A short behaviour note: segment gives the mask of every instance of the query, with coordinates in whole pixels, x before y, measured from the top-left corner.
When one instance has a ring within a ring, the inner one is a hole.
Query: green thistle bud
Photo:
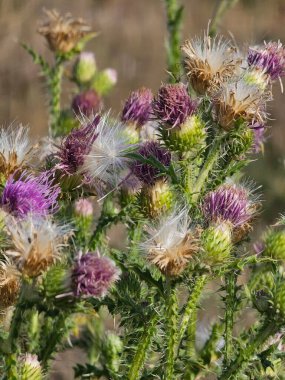
[[[238,158],[248,152],[252,147],[254,135],[253,130],[245,126],[237,130],[234,130],[230,133],[228,141],[226,145],[226,152],[227,156]]]
[[[91,88],[95,90],[99,95],[105,95],[109,93],[112,88],[113,88],[117,81],[117,74],[115,70],[113,69],[106,69],[104,70],[96,73],[91,83]]]
[[[22,365],[21,368],[21,375],[20,379],[23,380],[40,380],[43,378],[41,368],[40,362],[38,360],[37,355],[25,354],[25,356],[21,358]]]
[[[119,354],[122,352],[123,348],[123,344],[120,338],[116,335],[112,333],[108,333],[107,335],[106,333],[106,338],[104,348],[105,353],[107,361],[107,365],[109,369],[110,370],[115,373],[119,370],[119,363],[120,365]]]
[[[192,115],[186,119],[184,123],[179,126],[172,129],[161,128],[162,137],[166,145],[170,150],[182,152],[186,153],[190,151],[194,153],[198,151],[202,146],[205,142],[206,135],[205,124],[202,120],[198,115]]]
[[[63,265],[59,264],[53,266],[46,272],[44,274],[41,286],[41,292],[45,298],[54,300],[56,296],[66,293],[69,290],[67,278],[67,270]]]
[[[283,278],[276,286],[274,303],[275,309],[277,313],[281,314],[282,318],[284,318],[285,316],[285,282]]]
[[[74,76],[76,80],[77,81],[81,84],[86,83],[90,81],[94,75],[96,71],[96,63],[94,54],[90,52],[84,52],[80,54],[80,55],[74,66]]]
[[[163,181],[157,181],[154,185],[150,186],[144,186],[141,192],[141,203],[142,209],[145,215],[152,218],[158,217],[160,215],[170,209],[173,204],[174,198],[173,192],[170,188],[168,183]]]
[[[269,293],[264,290],[259,290],[253,294],[252,300],[253,304],[257,310],[261,313],[263,313],[269,310],[271,303],[270,304],[271,297]]]
[[[232,245],[232,229],[230,223],[222,223],[211,225],[206,229],[203,232],[201,237],[202,247],[204,254],[205,262],[208,264],[216,264],[221,263],[228,259],[230,256]]]
[[[265,256],[270,257],[274,259],[281,260],[285,260],[285,231],[275,231],[271,230],[271,232],[270,230],[265,238],[265,248],[262,254]]]

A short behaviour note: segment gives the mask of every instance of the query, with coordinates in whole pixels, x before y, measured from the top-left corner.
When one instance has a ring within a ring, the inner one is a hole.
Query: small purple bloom
[[[197,109],[197,102],[192,100],[188,94],[186,86],[182,82],[177,84],[167,84],[160,87],[158,94],[153,103],[153,110],[156,117],[161,121],[167,124],[172,128],[180,125],[184,123],[186,119],[194,113]]]
[[[285,50],[280,42],[270,42],[265,44],[264,48],[250,48],[249,50],[247,59],[249,66],[253,66],[258,68],[262,70],[274,80],[285,75]]]
[[[138,90],[133,92],[132,92],[126,101],[122,113],[121,120],[126,123],[128,122],[136,124],[136,126],[140,127],[147,123],[149,120],[152,108],[152,102],[153,98],[152,91],[146,88],[142,88]]]
[[[69,174],[74,174],[83,164],[85,155],[89,154],[93,143],[97,139],[97,135],[95,132],[97,126],[100,120],[100,116],[98,114],[91,123],[85,126],[72,130],[70,134],[64,139],[59,150],[57,157],[60,161],[59,168],[63,169]]]
[[[239,186],[233,185],[222,185],[217,190],[213,191],[206,195],[202,208],[204,215],[208,220],[213,221],[219,221],[219,220],[231,222],[234,226],[240,225],[246,222],[252,217],[253,211],[249,197],[248,191],[244,188]]]
[[[8,212],[17,217],[23,217],[30,213],[40,216],[43,216],[56,210],[58,205],[57,200],[60,190],[59,185],[52,185],[52,174],[49,172],[43,172],[40,176],[36,177],[28,175],[24,172],[18,180],[13,177],[10,177],[7,182],[3,191],[1,199],[1,206]]]
[[[93,212],[93,206],[91,201],[85,198],[80,198],[82,199],[78,199],[75,203],[75,213],[80,216],[87,217],[88,217],[92,216]]]
[[[72,102],[72,107],[73,111],[77,114],[81,114],[81,113],[86,116],[89,116],[97,112],[99,112],[102,105],[102,102],[100,97],[94,90],[90,89],[75,96]]]
[[[72,275],[73,289],[74,295],[77,297],[95,297],[100,298],[105,296],[113,283],[119,279],[120,271],[112,260],[106,257],[100,256],[98,252],[90,252],[83,255],[79,256],[75,264]]]
[[[263,145],[266,139],[265,136],[266,128],[263,123],[255,122],[249,126],[252,130],[254,135],[253,138],[253,142],[252,151],[257,154],[263,150]]]
[[[169,151],[165,148],[161,146],[158,142],[154,141],[146,142],[139,147],[138,152],[142,157],[147,159],[154,158],[166,167],[170,166],[171,159],[171,155]],[[157,180],[164,177],[158,175],[161,173],[159,172],[158,168],[148,163],[144,163],[138,160],[132,164],[132,171],[137,178],[145,184],[150,185],[154,185]]]

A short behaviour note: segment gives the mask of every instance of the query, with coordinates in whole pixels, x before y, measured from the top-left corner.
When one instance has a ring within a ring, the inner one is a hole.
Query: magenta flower
[[[153,103],[153,110],[156,117],[161,121],[167,124],[171,127],[179,126],[184,123],[186,119],[194,113],[197,109],[197,102],[192,100],[188,94],[187,89],[185,85],[181,83],[175,84],[167,84],[160,87],[158,94]]]
[[[43,216],[55,211],[58,205],[57,202],[58,195],[60,194],[60,189],[58,185],[53,185],[52,182],[53,178],[51,172],[45,172],[40,175],[41,176],[35,177],[24,172],[19,179],[15,179],[13,176],[9,178],[4,188],[0,202],[3,209],[17,217],[23,217],[30,213],[40,216]]]
[[[95,132],[97,126],[100,120],[100,116],[96,115],[92,123],[73,130],[71,132],[63,141],[59,150],[57,157],[60,161],[59,168],[64,170],[69,174],[74,174],[83,164],[85,155],[89,154],[93,143],[96,139],[97,135]]]
[[[90,252],[83,255],[79,256],[75,264],[72,275],[73,289],[74,295],[77,297],[95,297],[100,298],[105,296],[112,285],[119,279],[120,271],[112,260],[106,257],[100,256],[99,252]]]
[[[161,146],[158,142],[154,141],[148,141],[140,146],[138,152],[142,157],[147,159],[154,158],[166,167],[170,166],[171,159],[171,155],[169,151],[165,148]],[[150,185],[154,185],[157,180],[164,177],[158,175],[161,173],[159,172],[158,168],[148,163],[144,163],[138,160],[135,160],[132,165],[132,171],[137,178],[145,184]]]
[[[73,111],[77,114],[81,114],[81,113],[86,116],[89,116],[97,112],[99,112],[102,105],[102,101],[100,97],[94,90],[90,89],[75,96],[72,102],[72,107]]]
[[[274,80],[285,75],[285,50],[280,42],[271,42],[267,43],[266,42],[264,47],[254,48],[250,48],[249,50],[247,59],[249,66],[258,68],[265,72],[273,80]]]
[[[152,108],[152,104],[153,96],[151,90],[146,88],[142,88],[138,90],[133,92],[132,92],[126,101],[122,112],[121,121],[128,123],[133,123],[137,126],[140,127],[147,123],[149,120]]]
[[[237,226],[243,224],[249,220],[252,216],[255,209],[254,208],[252,203],[249,198],[249,191],[241,186],[233,185],[222,185],[217,190],[213,191],[206,195],[202,208],[205,217],[210,221],[227,221],[232,222],[233,226]]]

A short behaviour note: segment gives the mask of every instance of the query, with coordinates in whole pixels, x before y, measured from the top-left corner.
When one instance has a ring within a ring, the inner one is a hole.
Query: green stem
[[[193,187],[193,194],[192,199],[195,203],[197,201],[200,195],[200,192],[203,187],[205,182],[207,179],[209,174],[220,155],[221,151],[221,144],[223,140],[223,137],[217,137],[213,144],[211,149],[210,150],[207,158],[201,170],[197,180],[194,186]]]
[[[190,295],[189,296],[185,310],[181,321],[178,336],[178,340],[177,349],[179,349],[183,338],[188,326],[191,326],[189,332],[192,330],[191,332],[196,331],[196,323],[192,318],[196,313],[197,307],[201,293],[208,278],[204,275],[202,275],[196,279],[196,280]],[[193,345],[193,342],[190,342],[191,338],[188,334],[188,343]],[[194,343],[195,345],[195,340]],[[192,335],[193,338],[193,334]]]
[[[179,5],[177,0],[165,0],[166,13],[167,17],[167,28],[168,32],[167,49],[167,60],[168,70],[170,74],[169,79],[170,82],[175,82],[181,75],[181,53],[180,49],[181,43],[181,33],[182,23],[183,7]]]
[[[167,278],[167,288],[166,311],[166,321],[167,343],[166,358],[165,371],[165,375],[164,380],[172,380],[175,378],[174,373],[175,355],[177,342],[178,332],[178,303],[177,299],[176,288],[172,286],[171,281]]]
[[[223,17],[227,10],[228,10],[236,4],[239,0],[219,0],[215,9],[209,31],[209,36],[214,37],[217,33],[220,23]]]
[[[150,347],[151,343],[156,331],[156,326],[158,321],[158,317],[156,313],[150,320],[149,322],[146,326],[144,330],[135,355],[130,368],[128,375],[128,380],[137,380],[139,377],[140,373],[143,368],[147,355],[147,353]]]
[[[225,287],[226,291],[225,304],[225,328],[224,337],[225,341],[224,352],[224,366],[227,367],[232,357],[233,349],[233,334],[234,318],[234,314],[237,309],[238,302],[237,299],[237,272],[233,271],[225,275]]]
[[[245,370],[251,360],[252,360],[253,356],[257,354],[261,349],[263,345],[268,339],[272,335],[278,332],[280,326],[276,325],[274,321],[266,320],[260,327],[255,335],[247,345],[245,345],[245,348],[240,351],[239,354],[235,360],[228,365],[230,366],[227,367],[219,378],[219,380],[227,380],[237,378],[238,375]]]
[[[63,66],[61,57],[56,57],[56,61],[54,67],[50,71],[50,75],[48,79],[50,98],[49,104],[50,108],[49,121],[49,133],[53,138],[57,134],[59,126],[61,110],[61,85],[63,70]]]

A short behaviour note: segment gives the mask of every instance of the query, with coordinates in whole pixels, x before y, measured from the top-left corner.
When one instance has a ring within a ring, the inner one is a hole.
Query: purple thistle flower
[[[167,84],[160,87],[158,94],[153,103],[153,109],[154,113],[159,120],[167,124],[172,128],[180,125],[184,123],[187,118],[192,115],[196,111],[197,107],[197,102],[192,100],[188,94],[187,89],[185,85],[181,83],[175,84]]]
[[[12,175],[8,180],[3,191],[0,202],[2,207],[8,212],[17,217],[23,217],[30,213],[39,216],[44,216],[51,212],[55,212],[58,206],[57,201],[58,196],[60,193],[60,186],[52,184],[52,172],[43,172],[40,176],[35,177],[24,172],[19,179],[15,179]]]
[[[99,111],[102,105],[102,102],[100,97],[94,90],[90,89],[75,96],[72,102],[72,107],[73,111],[77,114],[81,114],[81,113],[86,116],[89,116]]]
[[[148,159],[153,157],[163,165],[169,168],[171,160],[171,155],[169,151],[165,148],[161,146],[158,142],[154,141],[148,141],[141,145],[139,149],[138,148],[138,153],[144,158]],[[144,163],[138,160],[132,164],[132,171],[138,178],[140,180],[145,184],[150,185],[154,185],[157,180],[163,178],[158,174],[160,174],[159,169],[155,167],[148,163]]]
[[[73,290],[75,297],[104,297],[113,283],[119,279],[120,271],[112,260],[106,257],[101,257],[98,252],[90,252],[83,255],[79,256],[76,262],[72,274]]]
[[[265,135],[266,128],[264,124],[258,122],[254,122],[249,126],[252,130],[254,135],[253,138],[253,142],[252,151],[257,154],[263,150],[263,145],[265,141],[266,140]]]
[[[74,174],[83,164],[85,155],[89,154],[92,146],[98,135],[95,132],[97,126],[100,120],[100,116],[96,115],[92,122],[79,128],[72,130],[71,132],[63,141],[57,156],[60,161],[59,168],[63,169],[69,174]]]
[[[128,122],[136,124],[136,126],[141,127],[149,121],[150,115],[152,108],[152,104],[153,96],[151,90],[144,87],[136,91],[132,92],[126,101],[122,113],[121,120],[126,123]]]
[[[235,227],[245,223],[252,217],[254,211],[254,207],[249,199],[249,192],[244,188],[239,186],[233,185],[222,185],[217,190],[213,191],[206,195],[202,208],[205,217],[210,221],[216,222],[220,220],[224,221],[228,221],[232,223]]]
[[[264,48],[250,48],[248,54],[247,60],[249,66],[254,66],[262,70],[274,80],[285,75],[285,50],[280,42],[270,42],[265,44]]]

